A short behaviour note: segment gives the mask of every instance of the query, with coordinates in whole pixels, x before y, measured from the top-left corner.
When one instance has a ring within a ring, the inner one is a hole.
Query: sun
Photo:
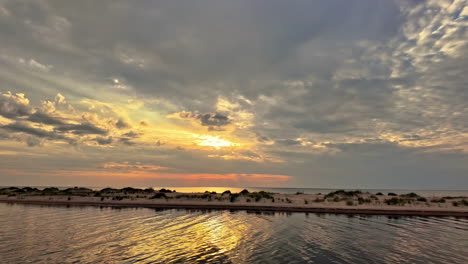
[[[222,147],[229,147],[238,146],[239,144],[228,141],[229,140],[222,139],[218,136],[210,136],[206,135],[208,136],[199,136],[197,140],[196,141],[197,145],[202,146],[206,146],[215,147],[213,148],[219,149]]]

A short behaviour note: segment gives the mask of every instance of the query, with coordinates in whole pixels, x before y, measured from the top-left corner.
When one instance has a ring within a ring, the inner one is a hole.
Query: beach
[[[229,210],[292,212],[326,213],[341,214],[392,215],[423,216],[451,216],[468,217],[467,197],[422,197],[414,193],[400,195],[392,194],[375,194],[358,191],[337,191],[326,194],[286,194],[262,192],[248,192],[232,193],[228,192],[220,193],[209,192],[203,193],[182,193],[164,189],[158,191],[131,188],[123,189],[113,189],[109,188],[98,191],[82,188],[72,188],[51,193],[46,190],[38,190],[22,193],[12,193],[0,195],[0,202],[45,205],[80,206],[133,207],[139,207],[169,209]]]

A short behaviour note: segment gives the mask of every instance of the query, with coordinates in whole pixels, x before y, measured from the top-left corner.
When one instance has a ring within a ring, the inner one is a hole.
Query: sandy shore
[[[325,199],[324,195],[318,194],[272,194],[271,199],[262,198],[257,200],[245,195],[239,195],[231,202],[228,195],[217,194],[169,193],[162,198],[152,199],[147,196],[132,194],[124,196],[117,194],[104,197],[69,195],[18,195],[14,196],[0,195],[0,202],[45,205],[76,206],[135,207],[157,208],[164,209],[188,209],[211,210],[237,210],[260,211],[293,212],[327,213],[340,214],[392,215],[417,216],[445,216],[468,217],[468,206],[454,206],[453,203],[462,199],[453,199],[453,201],[440,203],[430,202],[430,199],[441,199],[437,197],[431,197],[426,203],[415,200],[410,203],[402,205],[388,205],[385,200],[394,198],[387,196],[377,196],[370,194],[361,194],[357,197],[335,202],[330,199]],[[364,200],[372,196],[372,200]],[[357,199],[365,202],[360,203]]]

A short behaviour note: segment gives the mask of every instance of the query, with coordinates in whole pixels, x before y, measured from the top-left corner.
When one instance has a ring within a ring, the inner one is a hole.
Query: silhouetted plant
[[[427,202],[427,199],[423,197],[420,197],[416,200],[422,202]]]
[[[346,205],[351,206],[355,205],[354,204],[352,200],[348,200],[346,203]]]
[[[249,194],[249,191],[247,189],[243,189],[240,193],[240,194],[245,195]]]
[[[381,196],[383,196],[383,193],[381,192],[377,192],[376,195]]]
[[[391,196],[399,196],[395,193],[390,192],[386,195]]]
[[[308,201],[306,200],[304,200],[304,204],[308,204]]]
[[[159,193],[161,192],[157,193],[153,196],[149,199],[154,199],[167,198],[167,197],[165,193]]]
[[[416,198],[418,198],[421,197],[417,194],[413,192],[405,194],[400,195],[402,196],[400,197]]]
[[[434,203],[444,203],[447,201],[443,198],[439,199],[433,199],[429,202]]]
[[[229,190],[227,190],[223,192],[222,195],[228,194],[226,195],[231,195],[231,191]]]

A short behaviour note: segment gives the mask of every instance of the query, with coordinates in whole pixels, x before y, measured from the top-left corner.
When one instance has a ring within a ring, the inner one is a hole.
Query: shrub
[[[323,202],[326,200],[317,198],[313,201],[316,202]]]
[[[397,194],[395,193],[390,192],[386,195],[391,196],[397,196]]]
[[[367,199],[365,199],[361,197],[358,198],[358,203],[360,204],[367,203],[371,203],[372,201],[371,200],[366,198]]]
[[[150,198],[150,199],[154,199],[167,198],[167,197],[165,193],[157,193],[151,197]]]
[[[304,204],[308,204],[308,201],[306,200],[304,200]]]
[[[296,195],[300,195],[305,193],[303,192],[298,192],[300,191],[296,192]]]
[[[420,197],[416,200],[422,202],[427,202],[427,199],[423,197]]]
[[[167,189],[163,188],[158,191],[161,193],[171,193],[174,191]]]
[[[231,195],[231,191],[229,190],[227,190],[223,192],[222,195],[228,194],[226,195]]]
[[[433,199],[429,202],[434,203],[444,203],[447,201],[443,198],[439,199]]]
[[[353,201],[349,200],[345,203],[347,204],[345,205],[352,206],[354,205]]]
[[[246,199],[246,202],[251,202],[251,200],[250,199]]]
[[[105,197],[101,197],[101,199],[99,200],[104,201]]]
[[[230,197],[230,202],[235,202],[236,200],[239,196],[239,194],[232,194]]]
[[[240,194],[245,195],[249,194],[249,191],[247,189],[243,189],[240,193]]]
[[[397,198],[393,197],[395,198],[387,199],[384,201],[387,205],[399,205],[401,206],[406,204],[407,203],[411,203],[411,200],[399,198]]]
[[[335,196],[336,195],[344,196],[349,197],[355,196],[359,194],[362,194],[362,192],[358,190],[352,191],[336,190],[338,191],[332,192],[331,192],[325,195],[325,198],[330,198]]]
[[[292,203],[292,201],[290,199],[286,198],[286,202],[288,203]]]
[[[400,195],[403,197],[413,198],[417,198],[421,197],[417,194],[413,192],[409,193]]]
[[[383,193],[382,192],[378,192],[377,194],[376,192],[376,195],[381,196],[383,196]]]

